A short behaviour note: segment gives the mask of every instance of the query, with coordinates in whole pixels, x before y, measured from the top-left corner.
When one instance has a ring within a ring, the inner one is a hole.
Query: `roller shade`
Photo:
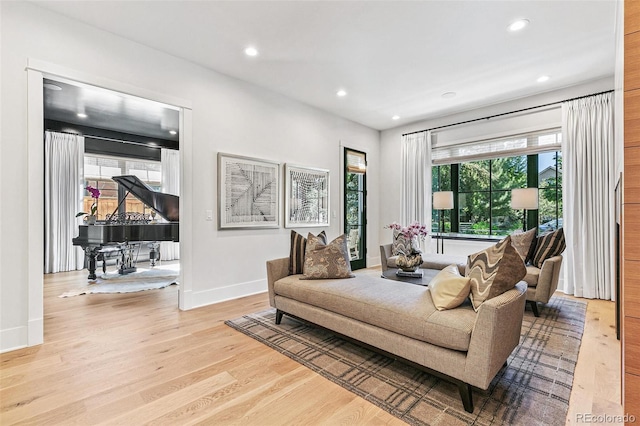
[[[555,128],[536,132],[526,133],[499,138],[489,139],[439,147],[434,147],[432,151],[432,165],[440,165],[482,160],[522,155],[528,155],[543,152],[561,150],[562,135],[561,128]]]

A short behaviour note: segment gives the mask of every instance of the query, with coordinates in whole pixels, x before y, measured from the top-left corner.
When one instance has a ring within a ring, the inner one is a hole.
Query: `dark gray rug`
[[[225,323],[282,353],[408,423],[416,425],[452,425],[459,424],[482,425],[564,425],[573,381],[573,376],[582,337],[587,303],[563,297],[554,297],[536,319],[530,311],[525,311],[520,344],[511,355],[506,366],[499,372],[487,391],[473,389],[474,413],[464,412],[457,387],[394,359],[386,357],[335,336],[331,333],[285,315],[280,325],[275,325],[275,309],[247,315]]]

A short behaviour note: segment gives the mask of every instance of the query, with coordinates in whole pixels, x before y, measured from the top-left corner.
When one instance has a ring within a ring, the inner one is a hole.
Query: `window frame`
[[[470,234],[460,233],[459,208],[460,210],[459,195],[463,193],[478,192],[476,191],[460,191],[460,169],[462,164],[479,160],[446,164],[432,165],[432,191],[450,190],[454,192],[454,209],[444,212],[445,222],[448,218],[449,229],[445,228],[445,238],[458,239],[493,240],[504,238],[504,234],[496,235],[493,226],[493,195],[499,192],[509,191],[510,189],[494,189],[492,177],[493,167],[492,161],[501,158],[521,157],[526,154],[526,187],[540,189],[538,180],[539,172],[538,168],[539,162],[539,155],[547,153],[554,153],[555,157],[555,194],[555,220],[561,220],[559,204],[562,198],[562,183],[558,185],[561,172],[558,166],[558,155],[562,156],[561,149],[556,148],[551,150],[537,152],[533,154],[513,153],[513,155],[497,157],[489,160],[489,191],[481,191],[488,194],[489,200],[489,213],[488,217],[489,225],[489,234]],[[540,228],[539,217],[539,209],[527,211],[527,229]],[[440,188],[443,180],[441,168],[450,166],[450,188]],[[432,214],[432,230],[434,225],[439,229],[440,223],[437,216],[438,211],[434,210]],[[544,190],[552,187],[545,187]]]

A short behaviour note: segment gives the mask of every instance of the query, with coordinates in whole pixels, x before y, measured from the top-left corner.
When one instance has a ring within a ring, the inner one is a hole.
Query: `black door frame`
[[[362,175],[362,191],[357,191],[362,193],[362,209],[360,213],[359,227],[361,231],[360,236],[360,242],[359,259],[353,260],[351,262],[351,270],[366,268],[367,248],[366,227],[367,229],[367,203],[366,168]],[[350,226],[347,222],[347,172],[347,153],[351,152],[363,155],[366,163],[366,152],[360,151],[352,148],[344,147],[343,150],[344,165],[343,172],[343,199],[344,203],[343,224],[343,228],[348,238]]]

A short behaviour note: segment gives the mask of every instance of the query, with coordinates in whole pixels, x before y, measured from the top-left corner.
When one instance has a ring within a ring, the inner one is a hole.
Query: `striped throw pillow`
[[[290,259],[289,266],[289,275],[302,274],[304,265],[306,247],[307,239],[303,236],[292,230],[291,235]],[[323,231],[317,235],[326,245],[327,240],[325,231]]]
[[[563,229],[561,228],[555,231],[539,236],[537,240],[536,249],[532,262],[534,266],[541,268],[545,260],[552,257],[560,255],[565,250],[566,246]]]

